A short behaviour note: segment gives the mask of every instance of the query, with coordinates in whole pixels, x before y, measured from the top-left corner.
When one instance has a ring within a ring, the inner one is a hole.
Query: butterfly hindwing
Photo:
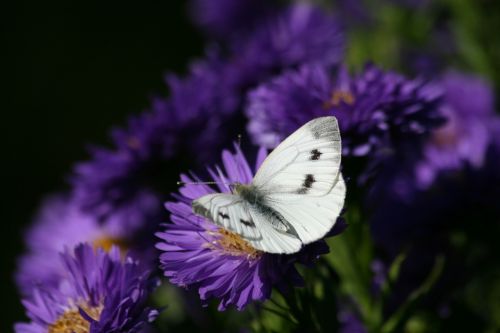
[[[341,157],[341,141],[336,117],[329,116],[314,119],[304,125],[282,142],[279,146],[274,149],[261,166],[254,177],[253,184],[266,193],[290,193],[313,196],[327,195],[334,185],[339,172]]]
[[[254,206],[251,206],[249,211],[252,218],[259,227],[262,234],[262,238],[256,241],[249,241],[252,246],[265,252],[281,254],[286,253],[294,253],[299,251],[302,246],[302,243],[293,229],[288,223],[287,221],[282,221],[287,224],[286,230],[278,226],[282,223],[273,225],[272,220],[274,218],[268,215],[260,209]]]
[[[226,193],[215,193],[206,195],[196,200],[194,200],[192,204],[193,210],[196,214],[206,217],[218,225],[230,231],[238,234],[248,240],[257,240],[262,238],[261,232],[252,219],[249,212],[248,204],[238,196]]]
[[[278,217],[269,214],[269,210],[264,207],[253,206],[246,202],[236,195],[224,193],[216,193],[203,196],[193,202],[193,210],[197,214],[205,217],[229,231],[236,233],[255,248],[262,251],[270,253],[289,253],[296,252],[301,248],[302,244],[295,232],[291,232],[288,224],[284,225],[282,221],[272,221]]]

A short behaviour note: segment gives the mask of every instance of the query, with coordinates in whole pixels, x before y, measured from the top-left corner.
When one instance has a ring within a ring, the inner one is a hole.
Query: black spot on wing
[[[311,188],[313,183],[315,182],[314,176],[311,174],[307,174],[303,184],[303,187],[307,188]]]
[[[242,219],[240,219],[240,222],[245,225],[249,227],[255,227],[255,223],[254,225],[253,221],[250,220],[250,221]]]
[[[310,160],[319,160],[319,159],[322,154],[318,149],[315,149],[310,152],[311,153]]]
[[[307,190],[309,189],[302,187],[298,190],[297,189],[297,193],[300,194],[305,194],[309,191]]]
[[[225,219],[229,219],[229,216],[228,215],[221,212],[220,211],[218,215],[222,218]]]
[[[299,194],[306,194],[308,191],[312,186],[312,185],[315,181],[315,179],[313,175],[311,174],[307,174],[305,178],[301,188],[296,192]]]

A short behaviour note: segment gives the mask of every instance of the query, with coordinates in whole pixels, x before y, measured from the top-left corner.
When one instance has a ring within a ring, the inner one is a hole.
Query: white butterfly
[[[232,188],[232,194],[220,193],[206,195],[194,201],[192,205],[194,213],[205,217],[226,229],[239,235],[256,249],[270,253],[294,253],[299,251],[303,245],[313,242],[325,236],[334,225],[344,204],[346,189],[345,183],[339,170],[341,158],[341,140],[336,118],[331,116],[314,119],[305,124],[280,144],[265,160],[257,172],[251,184],[247,185],[236,183]]]

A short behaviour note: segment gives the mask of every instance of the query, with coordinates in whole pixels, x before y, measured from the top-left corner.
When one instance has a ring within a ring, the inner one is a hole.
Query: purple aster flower
[[[215,193],[214,189],[206,185],[189,184],[192,180],[199,181],[196,176],[189,177],[182,175],[181,180],[188,183],[180,188],[180,194],[174,195],[176,202],[166,202],[166,207],[171,214],[171,224],[164,225],[165,231],[156,234],[162,241],[157,244],[157,248],[163,252],[160,256],[161,267],[171,283],[181,286],[194,288],[198,290],[201,299],[205,301],[211,298],[220,299],[219,310],[224,310],[231,305],[235,305],[240,310],[252,301],[262,301],[269,298],[273,286],[284,288],[290,285],[298,285],[303,281],[294,266],[295,263],[309,264],[320,255],[329,252],[325,242],[321,241],[308,245],[299,253],[291,255],[280,255],[264,253],[255,249],[238,235],[222,228],[205,218],[195,215],[192,211],[191,204],[193,200],[210,193]],[[227,182],[251,183],[254,172],[237,146],[235,154],[225,150],[222,155],[225,172],[218,168],[209,171],[220,192],[231,192]],[[260,166],[267,154],[262,148],[258,153],[255,170]],[[338,233],[345,226],[340,218],[331,234]]]
[[[250,120],[248,130],[256,143],[272,148],[281,140],[310,119],[329,114],[337,116],[342,134],[344,155],[362,156],[393,153],[398,146],[421,139],[442,122],[439,112],[440,100],[440,93],[437,87],[420,80],[410,80],[393,72],[385,72],[375,66],[369,65],[359,74],[351,78],[343,67],[333,73],[319,65],[306,65],[295,71],[290,71],[258,87],[249,94],[247,113]]]
[[[39,286],[50,287],[55,287],[65,272],[64,264],[58,258],[60,253],[66,248],[72,248],[78,244],[85,242],[109,251],[112,245],[119,246],[122,251],[130,250],[129,255],[143,259],[143,264],[153,266],[153,261],[147,257],[154,256],[154,249],[146,239],[145,230],[129,229],[120,222],[125,219],[115,215],[116,220],[104,225],[98,222],[95,216],[83,212],[79,209],[79,205],[71,198],[61,195],[48,198],[42,205],[33,225],[28,231],[25,236],[27,248],[27,253],[19,258],[16,280],[20,290],[26,295],[30,295],[35,287]],[[152,234],[152,229],[148,236]]]
[[[21,333],[69,332],[78,333],[111,333],[138,332],[145,324],[154,320],[158,313],[157,309],[151,309],[144,306],[150,292],[157,283],[148,277],[148,273],[143,272],[135,261],[129,258],[122,260],[119,248],[114,248],[108,253],[101,249],[94,250],[89,244],[80,244],[72,251],[66,250],[59,258],[66,273],[57,286],[41,286],[35,289],[31,299],[23,301],[30,323],[19,323],[15,325],[15,332]]]
[[[489,129],[493,126],[498,126],[498,120],[495,116],[493,92],[490,86],[480,78],[454,72],[450,72],[444,76],[441,82],[444,89],[446,106],[442,111],[448,120],[445,125],[433,132],[431,137],[425,148],[424,158],[416,167],[416,175],[419,186],[423,188],[429,187],[440,172],[447,171],[460,170],[466,163],[474,168],[480,168],[484,163],[485,154],[494,133]]]

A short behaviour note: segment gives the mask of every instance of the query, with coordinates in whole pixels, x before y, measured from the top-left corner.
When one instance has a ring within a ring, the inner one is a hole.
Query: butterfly
[[[193,201],[192,206],[194,213],[207,218],[223,228],[239,235],[253,247],[258,250],[269,253],[289,254],[297,252],[305,245],[322,238],[329,232],[335,223],[343,207],[346,191],[346,186],[340,171],[341,153],[341,140],[337,120],[332,116],[315,118],[305,124],[288,137],[272,151],[259,168],[250,184],[232,183],[231,193],[218,193],[205,195]]]

